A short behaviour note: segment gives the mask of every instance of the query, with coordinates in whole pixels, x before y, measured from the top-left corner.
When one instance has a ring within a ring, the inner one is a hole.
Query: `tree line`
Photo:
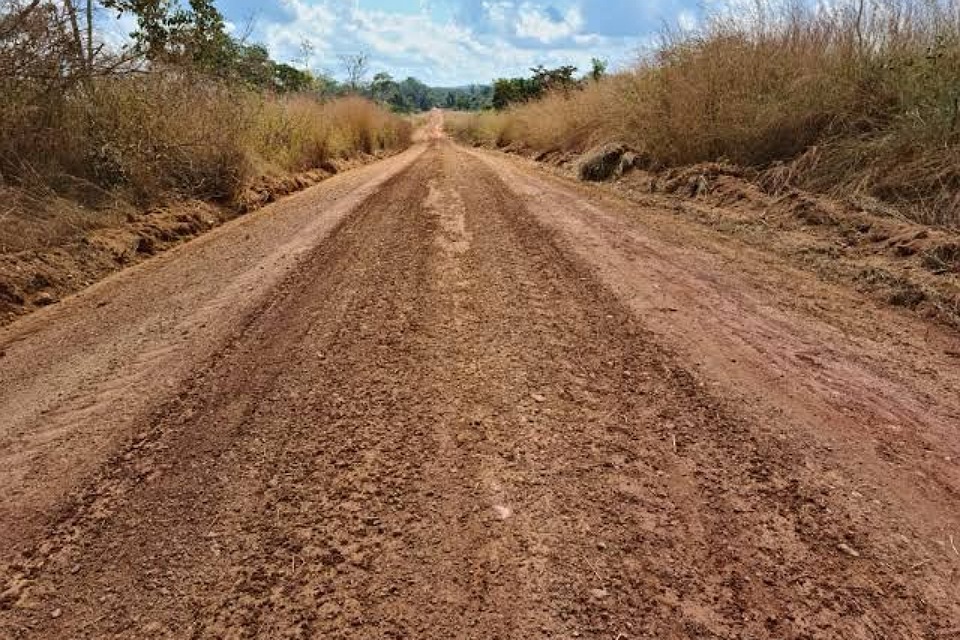
[[[450,88],[430,87],[413,76],[399,81],[384,71],[369,77],[370,57],[364,53],[341,55],[336,62],[343,74],[340,81],[332,73],[310,70],[308,62],[314,48],[308,41],[301,44],[301,59],[295,64],[274,60],[264,45],[228,33],[224,17],[213,0],[96,0],[0,0],[0,79],[56,82],[59,87],[99,75],[142,72],[148,69],[171,68],[189,70],[214,79],[276,93],[310,93],[323,97],[362,95],[404,113],[428,110],[437,107],[462,110],[479,110],[492,105],[493,87],[481,85]],[[121,51],[108,51],[94,37],[94,12],[101,9],[114,12],[116,17],[132,16],[137,23],[129,44]]]
[[[499,111],[515,104],[519,104],[538,99],[554,91],[568,92],[588,86],[592,82],[598,82],[607,72],[607,62],[595,57],[591,62],[591,69],[584,77],[576,78],[577,67],[568,65],[550,69],[546,68],[542,65],[530,69],[532,75],[528,77],[501,78],[494,81],[491,105]]]

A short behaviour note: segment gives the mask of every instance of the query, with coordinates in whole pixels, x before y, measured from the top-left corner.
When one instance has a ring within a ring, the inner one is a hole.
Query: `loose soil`
[[[504,155],[463,149],[437,135],[392,159],[345,174],[217,229],[0,330],[0,637],[309,638],[942,638],[960,630],[960,398],[960,342],[955,332],[784,264],[780,258],[665,211],[543,173]]]
[[[954,228],[935,227],[912,222],[896,207],[854,194],[839,199],[803,191],[789,186],[789,168],[777,166],[764,172],[717,163],[658,170],[649,168],[650,159],[625,149],[624,145],[608,145],[583,156],[556,152],[534,154],[537,166],[559,175],[585,177],[584,168],[596,170],[605,151],[611,154],[604,173],[595,179],[608,181],[595,189],[599,192],[612,191],[644,207],[671,212],[676,217],[707,226],[718,233],[735,237],[764,251],[777,253],[780,258],[825,280],[851,286],[887,304],[912,310],[918,315],[960,329],[960,231]],[[529,155],[522,149],[512,150],[520,156]]]

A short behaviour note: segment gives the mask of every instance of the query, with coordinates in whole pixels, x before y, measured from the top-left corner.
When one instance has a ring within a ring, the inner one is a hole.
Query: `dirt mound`
[[[610,143],[595,148],[589,151],[582,156],[578,164],[578,173],[581,180],[590,181],[606,181],[621,172],[621,161],[629,149],[621,143]]]

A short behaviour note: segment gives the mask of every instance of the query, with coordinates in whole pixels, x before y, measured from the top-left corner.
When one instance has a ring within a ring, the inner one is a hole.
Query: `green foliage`
[[[405,113],[423,112],[439,107],[455,110],[483,110],[491,105],[493,88],[489,86],[473,85],[465,87],[449,88],[431,87],[411,76],[398,83],[388,73],[382,72],[375,75],[367,90],[367,96],[376,101],[388,105],[396,112]]]
[[[578,68],[568,65],[562,66],[555,69],[547,69],[541,65],[530,70],[533,74],[532,81],[540,87],[542,93],[558,90],[567,90],[575,88],[579,86],[579,82],[573,78]]]
[[[488,85],[471,85],[466,87],[449,89],[439,88],[432,89],[439,99],[442,95],[443,106],[449,109],[460,111],[479,111],[492,107],[493,87]]]
[[[595,57],[591,59],[591,70],[588,76],[592,81],[597,82],[606,75],[608,67],[608,61]]]
[[[540,97],[543,92],[542,87],[530,78],[501,78],[494,81],[494,92],[492,100],[493,107],[498,110],[502,110],[513,104],[523,103]]]
[[[237,79],[248,85],[256,87],[269,87],[273,83],[276,72],[276,65],[270,58],[269,53],[263,45],[251,45],[247,46],[237,45],[231,66],[232,75]]]
[[[135,49],[152,62],[184,67],[226,80],[239,82],[255,88],[283,93],[308,91],[316,87],[317,82],[311,73],[271,59],[266,48],[259,44],[246,44],[233,38],[227,33],[223,16],[214,5],[213,0],[189,0],[188,8],[173,0],[103,0],[103,5],[121,14],[128,13],[136,16],[138,27],[132,35]]]
[[[204,71],[217,71],[227,66],[235,55],[235,43],[226,32],[223,17],[211,0],[190,0],[188,9],[174,0],[103,0],[102,5],[119,13],[131,13],[137,18],[138,30],[132,34],[137,49],[150,60],[180,64],[188,64]]]
[[[380,72],[375,75],[370,85],[369,91],[370,97],[378,102],[392,104],[398,99],[399,91],[399,85],[394,80],[390,74],[385,72]]]
[[[578,68],[567,65],[552,69],[547,69],[541,65],[531,69],[532,77],[528,78],[514,78],[506,79],[502,78],[495,81],[492,102],[493,107],[498,110],[502,110],[513,104],[519,104],[540,98],[551,91],[568,91],[579,87],[580,83],[573,77]]]
[[[273,78],[275,89],[280,93],[296,93],[309,91],[316,86],[316,81],[312,74],[307,71],[303,71],[285,63],[279,63],[274,66],[274,71]]]

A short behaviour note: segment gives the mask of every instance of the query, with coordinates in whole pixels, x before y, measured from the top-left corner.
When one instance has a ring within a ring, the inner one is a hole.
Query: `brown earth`
[[[536,152],[520,148],[508,150],[535,161],[556,174],[607,182],[598,189],[612,190],[642,206],[668,212],[772,253],[827,280],[849,285],[889,305],[906,308],[921,316],[960,329],[960,229],[923,225],[910,219],[906,210],[854,193],[836,198],[791,187],[797,173],[803,173],[804,155],[793,165],[778,165],[762,171],[717,162],[677,168],[658,168],[649,156],[631,151],[624,145],[612,142],[582,155],[557,152]]]
[[[327,162],[325,167],[296,174],[259,176],[251,180],[239,195],[230,203],[215,203],[197,200],[173,201],[141,212],[118,197],[108,198],[103,206],[87,208],[63,199],[30,197],[22,190],[10,189],[0,190],[0,199],[6,198],[14,204],[0,220],[0,262],[0,327],[20,316],[58,301],[116,272],[163,252],[241,215],[258,209],[278,199],[317,184],[335,174],[383,159],[389,151]],[[9,247],[5,241],[15,240],[15,246]]]
[[[415,638],[960,638],[960,340],[955,332],[784,264],[780,257],[679,217],[667,207],[643,206],[536,170],[516,158],[464,149],[435,136],[399,156],[341,176],[233,222],[0,330],[0,637],[235,638],[312,637]]]

